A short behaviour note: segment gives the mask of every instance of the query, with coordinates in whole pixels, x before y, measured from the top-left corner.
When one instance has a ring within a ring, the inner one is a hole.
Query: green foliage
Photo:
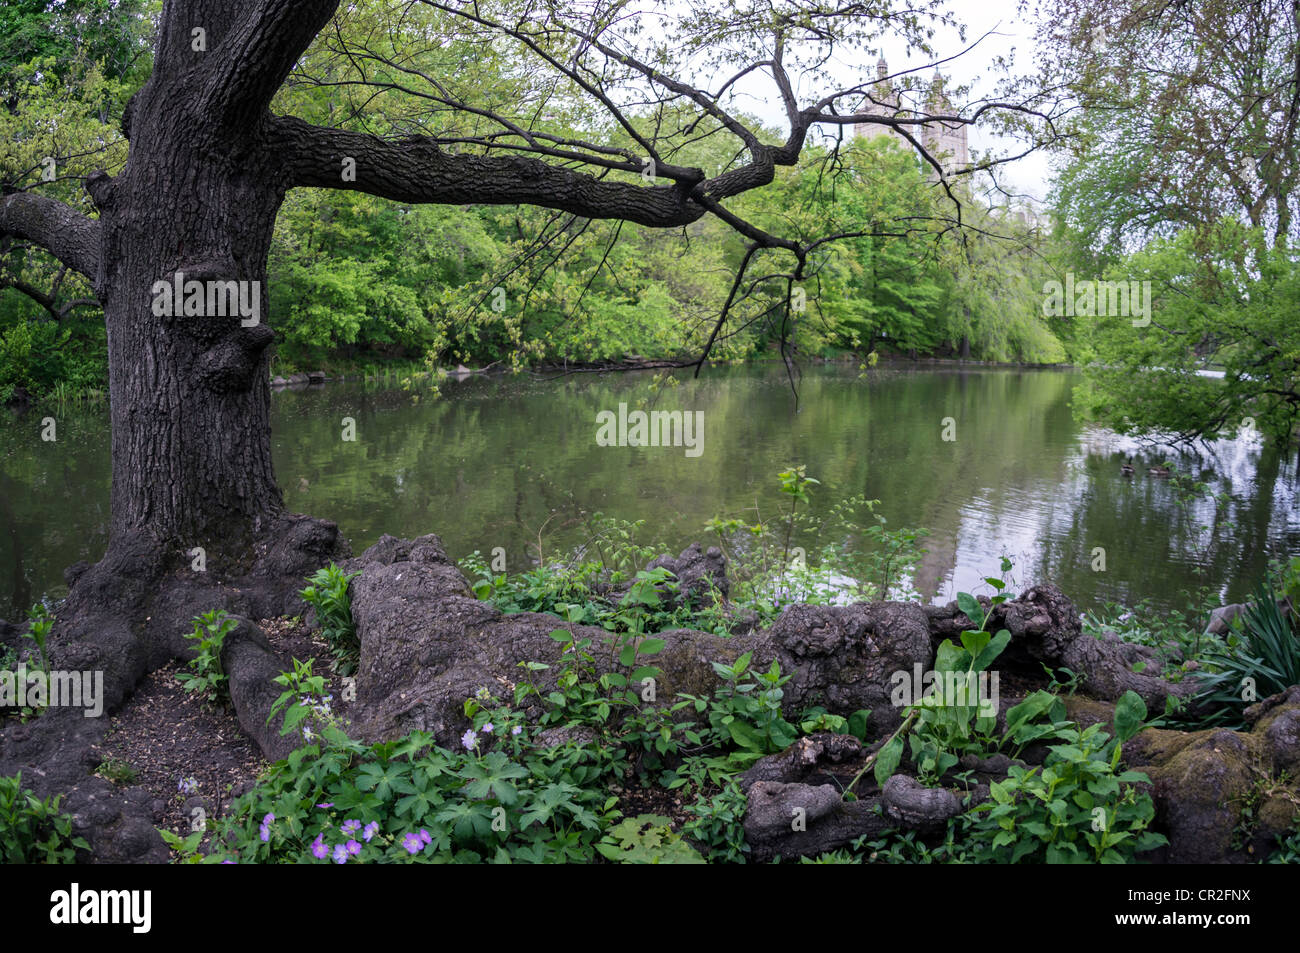
[[[1011,633],[1003,628],[995,634],[986,631],[994,608],[1009,599],[1005,579],[1012,569],[1011,560],[1002,557],[1003,578],[989,577],[984,581],[995,591],[987,610],[971,593],[959,592],[956,602],[968,619],[980,628],[960,633],[960,647],[946,639],[937,647],[933,670],[933,682],[926,694],[906,707],[904,721],[848,787],[849,791],[870,766],[878,784],[882,786],[901,764],[905,737],[921,783],[935,785],[968,753],[980,755],[998,748],[994,735],[998,712],[985,710],[994,698],[984,698],[989,679],[980,677],[1010,643]]]
[[[598,362],[638,356],[675,359],[700,354],[728,294],[747,239],[713,215],[672,232],[624,222],[581,219],[529,207],[409,205],[348,190],[298,190],[284,196],[267,259],[270,308],[277,317],[276,373],[417,361],[433,367]],[[1037,232],[967,201],[963,219],[975,227],[958,237],[944,221],[951,211],[913,152],[885,138],[858,138],[834,149],[809,144],[794,167],[779,166],[768,187],[735,197],[731,209],[760,226],[802,238],[836,232],[859,236],[817,246],[800,264],[807,301],[792,309],[786,279],[795,262],[783,249],[762,249],[751,261],[753,281],[711,349],[716,360],[756,359],[787,345],[804,354],[903,352],[953,352],[965,343],[977,358],[1057,362],[1065,356],[1054,332],[1036,311],[1043,242]],[[0,183],[11,189],[34,187],[90,208],[78,185],[94,167],[117,172],[127,153],[117,118],[152,66],[150,43],[157,2],[25,2],[7,6],[0,21],[0,93],[7,107],[0,123]],[[585,138],[619,151],[639,145],[592,114],[579,87],[542,88],[528,53],[516,43],[486,52],[477,29],[425,7],[399,15],[373,3],[351,6],[336,24],[344,47],[374,49],[375,38],[416,75],[439,76],[469,108],[452,110],[467,143],[486,135],[480,107],[567,142]],[[103,390],[107,340],[97,308],[56,318],[31,299],[0,284],[0,400],[20,386],[35,392]],[[301,73],[329,80],[288,84],[277,96],[276,110],[325,125],[397,137],[428,126],[424,97],[353,97],[376,77],[326,43],[304,53]],[[733,161],[715,118],[668,104],[657,118],[633,114],[630,122],[669,155],[717,175]],[[62,275],[46,256],[14,249],[5,265],[27,288],[55,291],[56,307],[91,296],[87,281]],[[44,156],[60,160],[57,182],[37,183]],[[543,116],[525,106],[543,95],[552,103]]]
[[[184,634],[184,638],[195,644],[195,656],[187,664],[188,672],[177,673],[177,680],[187,692],[196,692],[215,705],[228,700],[228,679],[221,662],[221,652],[226,636],[238,626],[237,621],[228,617],[224,610],[214,610],[193,618],[193,631]]]
[[[175,863],[196,864],[204,863],[205,859],[200,849],[201,842],[208,831],[204,829],[194,831],[185,837],[180,836],[169,830],[157,828],[159,835],[176,856]]]
[[[735,518],[714,517],[704,527],[717,535],[720,547],[728,555],[733,601],[758,613],[760,619],[771,620],[781,605],[791,602],[818,604],[871,599],[905,598],[911,595],[910,576],[923,551],[918,546],[926,530],[888,529],[886,518],[875,509],[881,502],[857,495],[830,504],[824,516],[815,517],[797,507],[798,502],[811,503],[807,487],[818,482],[807,477],[802,466],[778,473],[781,491],[792,499],[783,531],[776,531],[760,517],[754,524]],[[821,543],[814,560],[800,548],[791,559],[791,542]]]
[[[50,669],[50,661],[47,648],[47,641],[49,633],[55,621],[54,617],[43,604],[37,603],[29,611],[29,631],[23,636],[32,642],[40,659],[40,664],[43,672],[48,676]]]
[[[644,814],[634,818],[629,818],[612,827],[596,846],[602,856],[617,863],[634,864],[705,864],[704,858],[671,829],[669,819],[654,815]]]
[[[734,780],[728,780],[721,790],[711,795],[701,794],[687,810],[695,817],[683,826],[682,834],[705,850],[711,862],[730,863],[744,863],[748,852],[743,823],[747,805],[747,797]]]
[[[1269,855],[1266,862],[1270,864],[1300,864],[1300,818],[1298,818],[1289,831],[1278,835],[1276,839],[1276,847]]]
[[[56,3],[43,0],[16,0],[0,8],[0,102],[0,193],[32,190],[88,213],[93,209],[82,183],[95,168],[116,174],[127,154],[117,119],[129,97],[147,76],[151,61],[153,0],[78,0]],[[106,386],[106,338],[102,314],[93,304],[90,282],[21,242],[0,254],[0,403],[9,399],[18,387],[39,398],[61,387],[64,396]]]
[[[273,766],[255,789],[234,802],[218,838],[240,862],[589,862],[615,813],[616,800],[601,792],[619,761],[598,745],[575,742],[546,746],[523,724],[522,711],[500,703],[484,690],[466,704],[476,726],[462,737],[462,751],[438,748],[427,733],[415,732],[399,740],[368,746],[350,738],[333,718],[319,719],[315,740]],[[286,691],[277,705],[287,703],[285,731],[294,730],[312,711],[319,711],[321,683],[306,664],[295,663],[295,672],[285,674]]]
[[[993,746],[998,712],[986,712],[980,688],[988,683],[978,678],[1007,646],[1011,634],[1003,628],[994,636],[985,631],[962,632],[960,648],[945,640],[938,648],[934,665],[936,691],[912,706],[917,716],[908,735],[911,757],[922,783],[936,783],[967,753],[982,754]],[[886,777],[881,763],[885,761],[883,755],[877,762],[877,778]]]
[[[738,749],[729,757],[732,764],[742,766],[763,756],[783,750],[799,737],[799,729],[785,720],[782,714],[783,685],[789,682],[792,676],[782,676],[779,662],[774,660],[766,673],[751,669],[752,653],[741,654],[731,665],[714,661],[711,665],[723,681],[710,700],[683,693],[681,697],[693,703],[697,712],[705,714],[715,743],[733,745]]]
[[[1123,434],[1173,435],[1186,440],[1255,431],[1284,445],[1300,422],[1300,375],[1294,357],[1300,347],[1300,326],[1292,319],[1300,305],[1300,262],[1292,249],[1266,247],[1260,234],[1228,220],[1201,231],[1186,229],[1171,239],[1155,241],[1115,266],[1108,278],[1151,283],[1152,323],[1135,325],[1131,314],[1079,318],[1088,378],[1076,394],[1076,405],[1090,417]]]
[[[631,574],[632,583],[616,603],[611,601],[615,580],[626,581],[629,574],[621,569],[607,570],[603,563],[588,561],[564,561],[511,575],[493,573],[477,551],[459,561],[477,598],[490,602],[505,613],[545,612],[557,615],[572,624],[601,626],[613,634],[620,655],[633,660],[622,663],[632,668],[636,657],[655,655],[662,647],[657,639],[645,637],[676,628],[691,628],[723,635],[728,634],[730,621],[715,604],[706,607],[693,605],[691,600],[664,599],[677,594],[679,585],[667,569],[637,570]]]
[[[841,865],[846,864],[858,864],[862,862],[846,849],[841,849],[834,851],[828,852],[812,857],[800,857],[800,864],[818,865],[829,864]]]
[[[1271,583],[1264,579],[1256,587],[1253,600],[1241,619],[1241,631],[1229,634],[1225,646],[1205,655],[1213,671],[1202,677],[1202,690],[1189,708],[1197,712],[1196,721],[1202,727],[1221,725],[1237,727],[1243,726],[1242,715],[1246,705],[1300,683],[1300,640],[1286,612],[1278,606]]]
[[[1181,680],[1185,673],[1178,666],[1191,662],[1203,663],[1213,653],[1223,646],[1219,638],[1205,634],[1206,619],[1219,603],[1218,593],[1207,586],[1188,594],[1181,610],[1158,607],[1149,600],[1141,600],[1131,607],[1108,602],[1096,610],[1085,613],[1082,622],[1083,631],[1099,639],[1104,632],[1113,632],[1124,641],[1154,649],[1165,667],[1164,677],[1175,682]]]
[[[342,676],[355,672],[359,659],[360,646],[352,616],[348,589],[350,582],[359,572],[347,574],[333,562],[317,570],[307,581],[309,585],[299,592],[300,597],[316,610],[316,619],[335,659],[335,668]]]
[[[1123,743],[1141,729],[1146,717],[1146,707],[1135,693],[1129,691],[1116,706],[1113,742],[1097,723],[1084,729],[1063,721],[1052,725],[1052,745],[1041,769],[1012,765],[1007,779],[990,785],[991,800],[977,805],[966,815],[962,841],[974,862],[1129,863],[1139,854],[1166,843],[1165,837],[1146,830],[1155,815],[1151,796],[1136,786],[1150,782],[1144,773],[1120,770]]]
[[[99,764],[94,773],[116,785],[127,785],[134,784],[137,778],[136,770],[126,760],[116,757],[110,757]]]
[[[272,705],[267,720],[268,724],[278,713],[283,712],[282,719],[281,736],[296,732],[302,743],[310,743],[317,733],[331,727],[341,731],[342,727],[331,708],[332,697],[325,694],[325,677],[313,674],[314,658],[303,662],[293,658],[293,671],[283,672],[273,680],[285,689]]]
[[[0,863],[9,864],[41,863],[49,864],[74,862],[77,850],[90,850],[83,838],[72,836],[72,819],[58,810],[61,796],[40,800],[28,789],[22,787],[20,774],[0,777]]]

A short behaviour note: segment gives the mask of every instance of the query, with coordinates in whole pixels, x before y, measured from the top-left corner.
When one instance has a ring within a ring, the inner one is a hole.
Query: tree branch
[[[242,18],[230,36],[218,38],[219,48],[213,52],[202,95],[205,114],[220,124],[252,125],[268,106],[298,59],[329,21],[338,5],[338,0],[262,0]]]
[[[366,134],[315,126],[292,117],[279,117],[268,126],[269,148],[282,157],[286,187],[315,187],[359,191],[399,201],[414,203],[512,205],[527,204],[561,210],[590,219],[617,218],[656,228],[688,225],[705,215],[705,207],[691,199],[688,191],[676,186],[641,186],[633,183],[607,181],[524,156],[485,156],[448,153],[423,136],[393,141]],[[355,180],[344,179],[344,159],[355,160]]]
[[[36,243],[54,255],[59,261],[88,278],[94,285],[100,265],[100,227],[98,221],[89,218],[61,202],[33,193],[22,192],[0,197],[0,239],[16,237]]]

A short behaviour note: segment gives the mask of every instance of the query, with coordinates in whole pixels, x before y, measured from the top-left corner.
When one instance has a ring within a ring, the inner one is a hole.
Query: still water
[[[647,534],[675,550],[708,537],[703,524],[715,515],[774,518],[783,503],[775,473],[797,463],[822,484],[814,489],[814,509],[855,493],[879,500],[890,527],[924,527],[930,531],[914,584],[925,596],[943,602],[997,571],[1003,553],[1014,558],[1016,584],[1056,580],[1082,609],[1149,598],[1159,605],[1180,606],[1183,591],[1210,583],[1229,601],[1246,595],[1271,558],[1300,554],[1300,482],[1295,451],[1279,454],[1247,439],[1219,443],[1197,455],[1174,456],[1083,425],[1070,414],[1073,372],[969,368],[880,368],[864,376],[843,366],[805,368],[796,399],[782,367],[710,369],[697,381],[682,373],[673,387],[658,386],[650,373],[491,377],[443,382],[441,398],[350,381],[276,395],[273,406],[275,465],[290,508],[336,520],[357,553],[386,532],[407,537],[436,531],[454,557],[503,546],[511,571],[531,566],[540,540],[544,558],[578,543],[583,532],[571,522],[579,509],[646,521]],[[13,618],[38,598],[63,594],[62,568],[79,559],[96,560],[106,546],[110,470],[107,412],[66,408],[0,416],[0,616]],[[676,447],[597,446],[597,414],[624,404],[645,409],[703,411],[701,453]],[[1228,499],[1180,504],[1171,482],[1146,472],[1166,459]],[[57,442],[41,441],[41,417],[58,416]],[[356,420],[356,442],[342,440],[344,417]],[[1135,475],[1126,478],[1120,466],[1136,452]],[[1103,549],[1105,571],[1093,570]]]

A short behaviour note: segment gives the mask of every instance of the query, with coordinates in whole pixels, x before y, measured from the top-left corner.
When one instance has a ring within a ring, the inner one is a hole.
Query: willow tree
[[[157,26],[152,72],[120,118],[129,153],[121,169],[86,176],[93,217],[42,194],[38,183],[0,199],[0,237],[34,243],[89,280],[107,320],[113,469],[109,550],[100,564],[76,575],[62,626],[67,635],[129,656],[114,696],[174,650],[176,621],[265,584],[273,596],[258,609],[266,612],[300,584],[303,572],[345,551],[333,524],[286,513],[271,459],[269,350],[275,338],[266,289],[268,251],[278,210],[288,190],[303,187],[357,190],[403,203],[530,204],[580,219],[616,219],[658,228],[681,227],[713,214],[744,236],[748,246],[714,336],[738,316],[757,260],[783,258],[763,272],[798,282],[829,235],[781,236],[756,226],[731,210],[728,200],[769,183],[816,135],[843,149],[858,122],[890,127],[934,169],[957,223],[962,209],[950,181],[1003,160],[947,170],[920,145],[924,122],[971,123],[1001,115],[1026,135],[1050,125],[1050,108],[1024,92],[975,102],[945,115],[926,114],[919,70],[890,79],[915,108],[883,113],[872,100],[878,78],[867,68],[888,33],[927,53],[936,27],[955,26],[939,1],[848,3],[717,0],[633,16],[619,0],[357,3],[338,11],[337,0],[165,0]],[[785,122],[775,138],[729,106],[738,90],[753,94],[761,79]],[[509,84],[477,101],[467,79],[488,55],[510,57]],[[735,159],[709,170],[680,160],[705,135],[729,138]],[[286,82],[336,120],[321,125],[282,112]],[[864,222],[849,234],[906,234],[916,223]],[[385,107],[365,117],[347,107],[359,97],[384,97]],[[832,56],[862,65],[847,82],[828,65]],[[693,110],[695,121],[665,120]]]

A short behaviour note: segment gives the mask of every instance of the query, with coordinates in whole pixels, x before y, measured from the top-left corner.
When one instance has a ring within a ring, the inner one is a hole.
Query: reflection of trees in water
[[[0,426],[0,618],[22,620],[30,606],[47,594],[58,595],[64,588],[62,569],[79,560],[94,560],[102,556],[107,541],[110,482],[107,415],[105,410],[72,404],[41,406],[7,414]],[[41,441],[42,419],[48,416],[56,418],[56,441]]]
[[[1119,475],[1123,448],[1073,422],[1068,405],[1075,376],[1062,372],[881,368],[864,377],[846,367],[805,368],[797,410],[780,366],[707,370],[700,380],[657,389],[650,374],[584,375],[541,383],[528,376],[443,382],[444,399],[412,401],[412,392],[338,385],[276,395],[272,420],[276,471],[290,506],[336,520],[358,552],[384,533],[406,536],[437,532],[454,557],[504,546],[510,570],[524,568],[547,519],[545,550],[553,554],[582,542],[581,510],[647,522],[643,538],[677,552],[691,541],[713,542],[703,525],[715,515],[779,523],[784,513],[776,472],[796,463],[823,484],[813,488],[811,516],[823,517],[833,502],[858,494],[877,500],[890,529],[929,528],[914,585],[929,598],[959,579],[995,574],[1002,549],[1030,556],[1015,573],[1022,585],[1049,577],[1084,606],[1104,598],[1150,597],[1172,601],[1198,571],[1179,538],[1176,509],[1166,481]],[[30,414],[0,426],[0,540],[0,602],[30,602],[61,582],[64,566],[102,551],[108,499],[108,445],[103,413],[59,414],[59,445],[41,444]],[[1262,569],[1269,547],[1300,549],[1296,456],[1220,448],[1211,483],[1235,494],[1226,518],[1237,526],[1225,533],[1205,568],[1210,579],[1230,579],[1242,594]],[[687,459],[680,448],[600,448],[595,445],[595,414],[624,402],[706,412],[704,456]],[[1091,572],[1091,549],[1107,548],[1108,572]],[[357,443],[339,440],[344,415],[357,421]],[[956,419],[957,441],[940,440],[943,417]],[[814,555],[826,540],[801,542]]]

